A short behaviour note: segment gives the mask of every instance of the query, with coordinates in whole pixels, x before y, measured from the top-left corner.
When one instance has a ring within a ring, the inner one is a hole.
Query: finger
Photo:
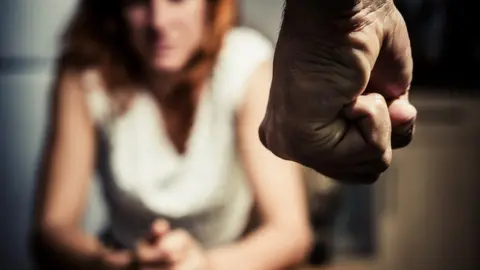
[[[384,172],[388,169],[390,162],[392,158],[392,151],[391,149],[387,149],[387,150],[381,157],[370,160],[357,164],[356,165],[351,167],[348,171],[349,174],[354,175],[365,175],[380,174]]]
[[[399,98],[389,102],[389,112],[392,125],[392,128],[401,127],[411,123],[415,120],[417,115],[417,111],[413,105],[409,101],[405,96]]]
[[[350,120],[354,120],[361,132],[363,137],[366,142],[380,151],[381,156],[390,144],[391,128],[390,118],[387,105],[385,99],[379,94],[371,93],[369,94],[360,96],[349,106],[344,109],[344,115]]]
[[[153,221],[151,225],[150,230],[145,234],[144,238],[149,244],[154,245],[159,241],[161,237],[167,233],[170,229],[170,225],[168,221],[163,219],[158,219],[154,221]]]
[[[366,143],[358,129],[354,127],[351,127],[342,141],[338,145],[335,153],[344,153],[342,158],[336,155],[334,159],[326,160],[315,160],[313,157],[311,163],[304,162],[311,168],[326,176],[344,183],[350,183],[369,184],[375,182],[378,178],[378,176],[388,168],[391,162],[391,149],[387,149],[383,153],[378,149],[372,149],[372,147]],[[363,165],[364,169],[361,170],[357,169],[359,163],[366,160],[376,160],[376,164]],[[381,158],[383,154],[385,158]]]
[[[151,227],[151,234],[156,237],[161,237],[165,235],[170,229],[170,225],[168,221],[164,219],[158,219],[154,221]]]
[[[194,241],[192,237],[191,237],[189,233],[183,230],[175,230],[165,235],[160,243],[160,248],[165,255],[165,258],[167,262],[175,264],[185,259],[189,251],[194,245]]]
[[[162,249],[157,246],[159,245],[154,245],[150,244],[150,242],[146,240],[142,240],[137,243],[137,244],[135,248],[135,256],[137,261],[141,266],[145,266],[155,264],[163,263],[166,259],[166,254]]]
[[[412,79],[413,64],[410,41],[406,25],[402,16],[396,8],[385,20],[384,24],[385,32],[381,50],[372,72],[369,84],[370,91],[376,92],[382,94],[388,100],[396,99],[408,93]]]
[[[312,140],[308,143],[302,143],[300,139],[297,148],[308,154],[298,158],[303,164],[325,175],[334,179],[340,180],[351,177],[350,169],[359,163],[371,160],[379,160],[382,164],[377,168],[372,167],[370,173],[375,175],[384,171],[391,163],[391,145],[390,141],[391,133],[390,117],[385,99],[380,94],[374,93],[360,96],[351,104],[343,110],[344,117],[348,119],[344,134],[335,137],[336,144],[331,147],[329,152],[323,152],[323,155],[318,155],[318,151],[324,143],[322,139],[316,140]],[[329,133],[328,129],[335,123],[318,130],[317,135],[321,133]],[[333,136],[323,136],[328,139]],[[300,147],[306,147],[302,150]]]
[[[346,184],[352,183],[366,184],[370,184],[374,182],[378,179],[381,174],[387,170],[391,161],[392,155],[392,150],[388,149],[382,157],[377,158],[358,164],[352,163],[348,164],[336,165],[331,164],[327,169],[327,175],[329,171],[330,172],[335,173],[336,177],[334,179],[342,182]]]
[[[133,254],[129,251],[112,251],[108,250],[107,252],[106,250],[102,256],[103,258],[103,263],[109,270],[110,268],[117,269],[121,269],[125,268],[130,265],[133,261]]]
[[[326,168],[319,173],[323,173],[322,174],[343,184],[370,184],[374,183],[378,179],[382,172],[380,172],[358,173],[353,172],[349,170],[350,168],[346,169],[345,170],[346,166],[340,166],[338,167],[330,167]]]
[[[318,163],[327,163],[331,160],[343,160],[345,164],[354,164],[361,161],[377,158],[383,154],[385,150],[390,144],[390,139],[391,131],[388,110],[385,100],[380,94],[371,93],[369,94],[360,96],[352,103],[342,110],[343,115],[347,120],[340,117],[335,121],[318,129],[310,128],[311,131],[304,134],[297,134],[296,139],[296,149],[298,152],[295,156],[308,166],[309,163],[314,163],[318,169]],[[328,160],[319,160],[319,157],[326,156]],[[337,132],[342,129],[344,132]]]
[[[395,129],[392,133],[392,147],[393,149],[397,149],[405,147],[410,144],[413,139],[413,138],[415,131],[415,124],[414,122],[410,124],[400,128]]]
[[[395,100],[390,103],[389,107],[389,111],[392,124],[392,146],[394,149],[404,147],[408,145],[412,141],[415,129],[415,123],[417,116],[417,111],[414,106],[410,104],[407,98],[401,98]]]

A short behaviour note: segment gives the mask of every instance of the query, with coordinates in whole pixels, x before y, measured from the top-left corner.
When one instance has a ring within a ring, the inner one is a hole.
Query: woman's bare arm
[[[230,269],[269,270],[284,269],[302,262],[310,248],[311,242],[311,234],[307,214],[307,205],[301,173],[301,169],[297,164],[280,159],[264,148],[258,138],[258,128],[265,112],[271,79],[271,64],[263,64],[254,74],[248,87],[246,96],[238,114],[238,133],[240,153],[246,170],[247,176],[250,181],[262,219],[260,227],[237,244],[210,251],[209,255],[213,262],[215,269]]]
[[[85,97],[85,92],[80,83],[80,77],[78,73],[65,71],[60,74],[53,93],[53,106],[51,111],[47,142],[42,162],[40,179],[35,208],[35,221],[32,240],[33,250],[39,263],[44,267],[50,269],[97,269],[100,265],[104,249],[97,239],[84,233],[80,226],[86,204],[87,195],[90,187],[94,164],[95,139],[94,124],[88,113]]]

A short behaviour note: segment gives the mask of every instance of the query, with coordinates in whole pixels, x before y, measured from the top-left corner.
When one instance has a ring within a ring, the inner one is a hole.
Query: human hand
[[[170,230],[167,222],[162,220],[156,220],[152,226],[153,238],[147,239],[140,241],[136,248],[136,253],[139,269],[144,270],[150,269],[163,270],[210,270],[209,261],[203,249],[193,237],[187,232],[183,230]]]
[[[412,137],[416,111],[407,98],[412,75],[412,58],[407,30],[403,19],[391,0],[360,0],[356,1],[340,0],[287,0],[283,22],[275,53],[273,78],[267,111],[259,130],[260,139],[265,146],[277,156],[300,163],[334,179],[357,183],[372,183],[390,166],[392,149],[407,146]]]
[[[130,269],[133,262],[133,256],[131,252],[126,250],[117,251],[115,250],[106,249],[102,251],[100,257],[101,257],[100,261],[101,265],[98,269],[107,270],[125,270]]]

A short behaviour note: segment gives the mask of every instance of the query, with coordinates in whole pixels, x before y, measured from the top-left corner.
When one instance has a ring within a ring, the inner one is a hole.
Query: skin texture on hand
[[[416,111],[408,101],[408,92],[411,80],[413,66],[408,33],[403,19],[391,0],[287,0],[281,29],[275,53],[273,77],[267,110],[259,131],[260,139],[265,147],[281,158],[298,162],[332,178],[350,183],[372,183],[389,167],[392,156],[392,149],[407,146],[412,137]]]

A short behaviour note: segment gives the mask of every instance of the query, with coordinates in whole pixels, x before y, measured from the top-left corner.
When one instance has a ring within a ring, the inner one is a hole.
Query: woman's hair
[[[61,39],[61,51],[59,61],[59,67],[81,70],[91,67],[95,67],[100,71],[105,83],[110,90],[127,85],[141,83],[145,73],[139,57],[133,48],[128,36],[127,26],[123,14],[123,10],[126,1],[114,0],[80,0],[76,10]],[[203,41],[200,47],[194,54],[185,68],[184,75],[189,84],[198,84],[208,76],[212,69],[222,45],[223,38],[225,34],[235,22],[236,16],[235,0],[207,0],[207,21]]]
[[[58,71],[71,70],[83,71],[88,68],[94,68],[99,71],[103,84],[112,97],[120,90],[131,89],[130,86],[141,85],[145,82],[145,67],[134,49],[129,38],[127,25],[123,13],[127,1],[115,0],[80,0],[76,11],[61,38],[61,50],[57,64]],[[163,105],[174,109],[182,120],[182,128],[181,133],[186,135],[192,123],[195,106],[193,99],[193,91],[198,89],[206,79],[210,76],[223,43],[223,39],[228,30],[237,22],[236,0],[206,0],[207,6],[206,25],[202,43],[198,49],[192,56],[181,73],[179,82],[172,91],[162,98]]]

